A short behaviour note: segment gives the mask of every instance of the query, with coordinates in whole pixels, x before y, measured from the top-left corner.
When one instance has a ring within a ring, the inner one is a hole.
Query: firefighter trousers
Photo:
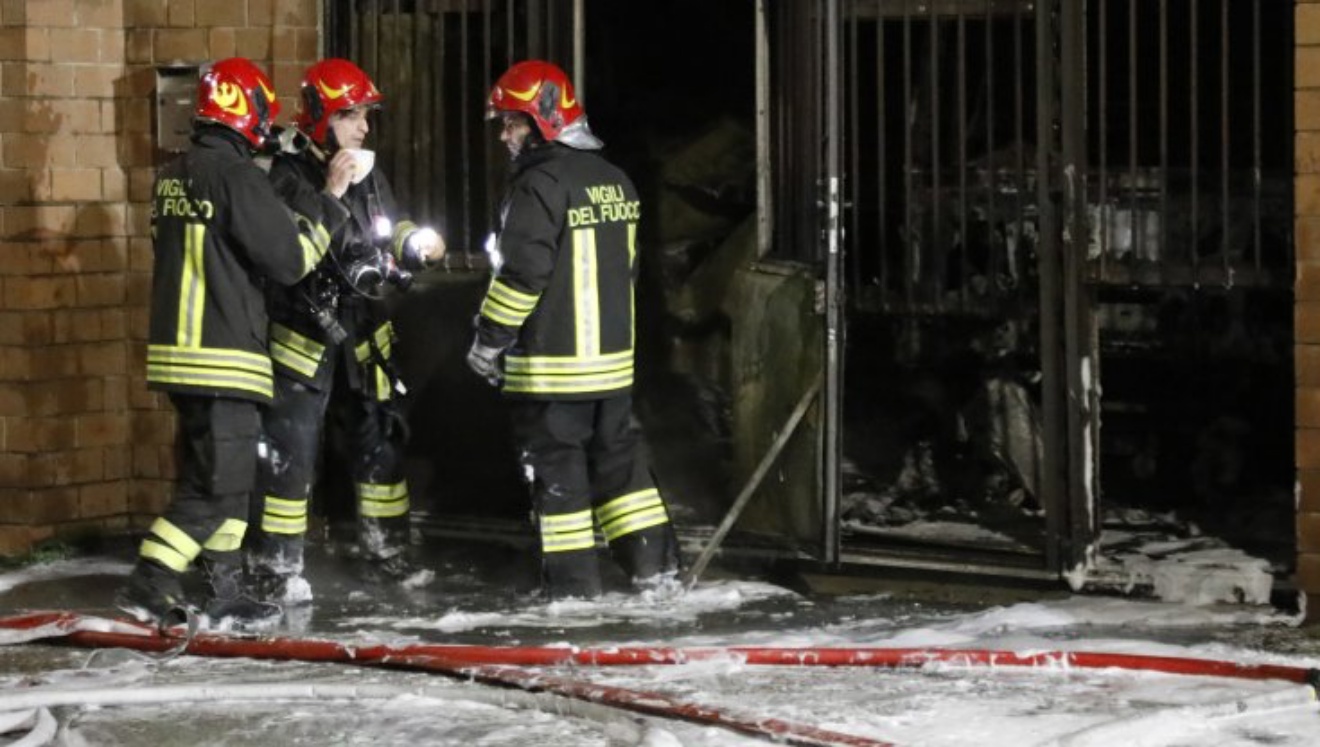
[[[316,483],[327,412],[333,389],[319,390],[277,373],[275,399],[263,418],[266,455],[260,462],[255,497],[252,504],[252,527],[246,549],[249,568],[258,573],[287,576],[301,574],[311,498]],[[353,480],[359,546],[367,559],[383,559],[403,552],[408,542],[410,498],[403,470],[404,428],[401,415],[390,401],[379,401],[365,392],[340,390],[345,425],[345,453],[326,456],[343,459]]]
[[[141,545],[135,574],[157,588],[163,583],[177,584],[177,578],[201,557],[216,566],[239,567],[239,553],[247,526],[250,497],[256,475],[260,425],[259,405],[251,401],[195,395],[170,394],[178,419],[177,468],[174,495],[166,511],[153,523]]]
[[[635,586],[641,587],[677,570],[677,544],[667,511],[642,453],[640,428],[633,417],[631,395],[588,401],[510,401],[513,433],[524,474],[528,480],[540,533],[543,582],[546,593],[553,598],[598,596],[603,586],[595,549],[595,532],[601,531],[614,558]]]

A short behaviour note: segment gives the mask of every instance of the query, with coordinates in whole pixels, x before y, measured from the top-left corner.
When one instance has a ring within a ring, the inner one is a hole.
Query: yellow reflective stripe
[[[618,352],[590,357],[554,356],[523,356],[509,355],[506,360],[506,371],[513,373],[574,374],[581,373],[599,373],[617,371],[632,367],[634,350],[624,350]]]
[[[386,322],[376,329],[372,336],[377,348],[381,354],[382,358],[388,359],[392,351],[393,330],[391,322]],[[371,356],[371,340],[365,340],[354,347],[355,358],[360,363],[365,363]]]
[[[636,331],[635,286],[631,279],[631,270],[635,266],[637,225],[634,221],[627,224],[628,230],[628,245],[630,274],[629,287],[629,319],[633,321],[629,326],[629,347],[635,347],[635,337]]]
[[[654,526],[668,523],[669,519],[662,504],[646,510],[638,511],[618,519],[602,527],[602,531],[607,541],[612,541],[620,537]]]
[[[541,542],[543,552],[560,552],[589,549],[595,546],[592,513],[590,509],[564,514],[543,515],[540,519]]]
[[[139,553],[140,557],[155,560],[165,567],[180,573],[186,571],[192,561],[174,549],[149,539],[145,539],[140,546]]]
[[[390,250],[394,257],[401,260],[403,257],[405,240],[412,233],[418,229],[418,225],[413,222],[404,220],[396,224],[391,239],[391,243]]]
[[[632,532],[668,521],[664,505],[656,488],[651,487],[615,498],[603,504],[595,509],[595,517],[608,541]]]
[[[533,311],[539,301],[540,296],[521,292],[505,284],[497,277],[492,280],[480,310],[480,315],[506,326],[519,327]]]
[[[207,540],[204,545],[205,549],[218,552],[224,552],[237,550],[241,547],[243,538],[248,525],[246,521],[230,518],[225,520],[222,524]]]
[[[176,342],[182,347],[195,347],[201,345],[202,333],[202,320],[206,294],[205,259],[205,224],[188,224],[185,229],[184,255],[182,266],[176,336]]]
[[[578,357],[582,358],[598,356],[601,348],[600,307],[597,281],[598,271],[597,265],[596,234],[593,228],[574,230],[572,239],[573,247],[573,266],[574,320],[576,351]]]
[[[325,351],[324,345],[281,324],[273,323],[270,327],[271,351],[271,359],[307,377],[314,377],[324,359]]]
[[[651,487],[615,498],[595,508],[595,516],[597,521],[603,524],[627,513],[656,505],[663,505],[656,487]]]
[[[263,531],[274,534],[297,535],[306,533],[308,523],[308,507],[309,501],[305,499],[285,499],[267,495],[264,499],[264,507],[261,526]]]
[[[303,276],[312,271],[321,261],[329,248],[331,237],[329,233],[321,223],[312,221],[307,217],[300,215],[296,215],[296,221],[300,226],[299,240],[303,256]]]
[[[405,515],[410,507],[410,497],[406,481],[393,484],[381,484],[359,483],[355,486],[358,497],[360,513],[364,517],[387,518]]]
[[[383,401],[390,399],[392,391],[391,383],[387,374],[380,365],[374,366],[376,385],[376,400]]]
[[[163,517],[159,517],[151,526],[149,532],[177,551],[189,562],[200,554],[202,546],[181,529]]]
[[[627,388],[633,385],[633,372],[630,370],[613,375],[563,376],[554,378],[506,375],[503,391],[518,393],[553,394],[592,393],[612,391]]]
[[[630,221],[627,225],[627,245],[630,269],[634,266],[636,254],[636,245],[637,223]]]
[[[162,345],[148,345],[146,377],[149,382],[248,391],[268,398],[273,396],[272,364],[269,357],[238,350],[218,348],[184,348]]]

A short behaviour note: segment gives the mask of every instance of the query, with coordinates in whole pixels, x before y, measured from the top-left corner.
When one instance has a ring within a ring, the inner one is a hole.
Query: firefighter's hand
[[[503,351],[500,349],[483,345],[478,341],[474,341],[466,357],[466,361],[469,368],[493,386],[499,386],[502,378],[499,363],[499,357]]]
[[[338,150],[330,160],[327,165],[326,182],[324,190],[336,198],[342,198],[351,184],[357,168],[357,162],[352,152],[348,150]]]
[[[445,255],[446,247],[444,240],[433,228],[424,227],[415,231],[408,236],[407,243],[408,247],[423,265],[430,265],[440,260]]]

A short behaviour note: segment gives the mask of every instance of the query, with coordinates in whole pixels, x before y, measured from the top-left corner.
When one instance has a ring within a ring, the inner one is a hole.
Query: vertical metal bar
[[[515,50],[516,38],[516,27],[515,0],[506,0],[506,16],[505,20],[506,30],[506,43],[505,47],[506,55],[505,68],[511,67],[518,58]]]
[[[1036,179],[1035,200],[1038,208],[1039,316],[1041,365],[1043,388],[1043,467],[1040,486],[1046,511],[1047,525],[1054,537],[1063,539],[1058,525],[1068,505],[1068,450],[1071,434],[1066,431],[1068,374],[1063,365],[1065,337],[1058,315],[1066,301],[1061,284],[1063,276],[1058,226],[1053,193],[1054,174],[1050,168],[1055,151],[1056,63],[1053,55],[1054,39],[1052,19],[1054,2],[1038,2],[1035,6],[1036,151],[1035,158]],[[1048,542],[1046,548],[1047,563],[1058,569],[1059,542]]]
[[[959,217],[959,273],[961,280],[959,297],[962,310],[967,310],[970,306],[969,290],[970,278],[968,258],[968,213],[969,209],[967,157],[967,100],[966,49],[967,43],[965,11],[959,10],[957,17],[957,47],[958,127]]]
[[[916,285],[920,276],[919,233],[913,224],[913,153],[914,123],[912,93],[912,38],[910,8],[910,0],[903,0],[903,72],[904,100],[904,191],[903,200],[905,215],[903,230],[903,245],[905,274],[904,283],[905,295],[909,310],[914,306]]]
[[[1021,6],[1014,6],[1014,56],[1015,78],[1014,88],[1015,122],[1015,161],[1017,170],[1015,191],[1016,199],[1015,213],[1016,229],[1015,247],[1011,261],[1018,274],[1022,269],[1020,263],[1023,258],[1025,198],[1027,183],[1025,153],[1025,98],[1024,39],[1023,28],[1025,23]],[[1035,13],[1048,15],[1048,10],[1037,3]],[[1045,175],[1038,168],[1037,183],[1043,182]],[[1037,59],[1046,52],[1037,49]],[[1036,80],[1039,89],[1041,79],[1038,74]],[[1037,150],[1047,150],[1042,143]]]
[[[827,356],[826,369],[830,374],[826,380],[824,394],[823,474],[824,514],[824,560],[828,563],[837,562],[839,555],[839,525],[842,392],[842,353],[844,337],[839,276],[840,268],[840,186],[841,162],[838,136],[841,130],[840,116],[839,0],[825,0],[825,80],[826,84],[825,173],[828,179],[826,226],[829,255],[826,291]]]
[[[935,3],[928,3],[929,25],[928,37],[929,41],[930,115],[930,137],[931,157],[930,161],[931,237],[930,247],[931,273],[930,286],[933,294],[934,304],[937,309],[943,308],[946,253],[945,233],[942,218],[942,197],[940,145],[940,101],[941,95],[939,55],[939,23]]]
[[[877,245],[879,253],[879,286],[885,310],[889,308],[889,260],[890,248],[886,240],[888,236],[887,190],[889,173],[891,168],[887,158],[888,143],[887,134],[887,69],[884,63],[885,55],[885,26],[881,9],[882,0],[875,0],[876,22],[876,72],[878,84],[877,109],[878,152],[876,170],[879,177],[879,186],[877,195],[879,223],[877,229]]]
[[[573,37],[572,41],[573,55],[573,67],[575,79],[575,93],[577,100],[586,107],[585,56],[585,0],[573,0]]]
[[[433,94],[424,88],[418,79],[426,80],[428,76],[410,76],[410,82],[416,98],[412,105],[412,135],[409,139],[411,151],[413,203],[415,219],[428,225],[432,224],[432,211],[430,203],[430,184],[432,172],[425,168],[425,160],[434,148],[433,136],[427,125],[427,111]],[[427,14],[421,2],[414,4],[413,17],[413,42],[411,52],[412,70],[426,70],[420,59],[426,46],[422,37]]]
[[[527,20],[526,36],[527,40],[526,57],[537,59],[544,58],[543,41],[544,22],[541,4],[543,0],[527,0]]]
[[[1220,69],[1221,81],[1220,109],[1221,117],[1221,169],[1222,169],[1220,214],[1221,218],[1221,252],[1226,284],[1232,283],[1231,266],[1229,255],[1229,231],[1230,128],[1230,112],[1229,99],[1231,83],[1229,77],[1230,65],[1229,0],[1221,0],[1221,65]]]
[[[860,175],[860,125],[859,108],[860,100],[858,75],[859,67],[858,60],[859,56],[858,39],[859,23],[858,0],[849,0],[846,23],[848,34],[848,47],[845,51],[849,69],[849,88],[847,100],[849,115],[849,125],[848,140],[849,152],[848,209],[850,216],[849,240],[845,246],[849,261],[849,283],[853,299],[859,298],[862,287],[859,237],[860,233],[859,209],[863,198]]]
[[[763,257],[769,252],[773,231],[773,174],[771,156],[771,120],[769,115],[771,66],[768,34],[767,11],[767,0],[757,0],[755,26],[755,96],[756,118],[757,206],[758,223],[757,256]]]
[[[1263,152],[1262,147],[1262,99],[1261,84],[1262,50],[1261,40],[1262,34],[1261,0],[1254,0],[1252,9],[1253,15],[1252,29],[1253,41],[1253,167],[1252,172],[1254,229],[1253,234],[1254,266],[1257,273],[1262,272],[1262,189]]]
[[[449,153],[458,154],[461,175],[464,181],[468,180],[467,148],[451,148],[446,109],[449,103],[446,68],[448,47],[446,36],[446,8],[439,6],[432,21],[432,33],[435,41],[432,53],[432,68],[434,76],[431,126],[434,130],[434,143],[431,170],[431,179],[434,185],[434,201],[435,209],[433,220],[442,232],[447,242],[453,242],[457,237],[453,230],[471,222],[471,216],[459,215],[457,211],[450,211],[448,204],[448,182],[452,177],[449,165]],[[463,245],[453,248],[456,256],[469,266],[471,259],[471,246]]]
[[[1189,84],[1190,158],[1191,225],[1191,235],[1189,248],[1192,268],[1193,284],[1198,286],[1200,281],[1199,212],[1199,143],[1200,127],[1199,106],[1199,67],[1198,63],[1199,37],[1199,0],[1190,0]]]
[[[465,6],[459,17],[459,32],[460,36],[459,95],[462,102],[462,114],[459,124],[459,136],[465,163],[465,177],[461,186],[463,216],[472,216],[472,190],[471,139],[470,130],[472,117],[469,110],[471,98],[470,89],[471,72],[470,68],[469,17]],[[464,247],[472,247],[476,245],[473,239],[471,219],[464,221],[462,239]]]
[[[985,83],[986,141],[984,161],[986,188],[987,239],[990,246],[988,270],[992,278],[1000,273],[1000,259],[1001,253],[995,245],[995,235],[998,225],[996,201],[998,172],[995,155],[994,116],[994,28],[992,8],[990,0],[985,1],[985,52],[984,67]],[[1006,224],[1003,239],[1007,247]]]
[[[1098,160],[1099,176],[1099,195],[1098,199],[1100,230],[1099,234],[1100,246],[1100,276],[1104,277],[1109,260],[1110,248],[1110,227],[1114,211],[1108,203],[1109,115],[1108,97],[1109,91],[1108,21],[1109,17],[1109,0],[1099,0],[1098,45],[1099,90],[1098,95],[1099,121],[1099,156]]]
[[[1169,182],[1169,106],[1168,35],[1168,0],[1160,0],[1159,15],[1159,106],[1160,208],[1158,216],[1160,227],[1158,250],[1162,265],[1168,255],[1168,242],[1169,206],[1168,202]]]
[[[1142,184],[1139,178],[1138,165],[1140,144],[1139,129],[1138,29],[1137,0],[1129,0],[1128,9],[1128,181],[1127,186],[1129,201],[1130,249],[1134,259],[1144,258],[1144,216],[1139,199]]]

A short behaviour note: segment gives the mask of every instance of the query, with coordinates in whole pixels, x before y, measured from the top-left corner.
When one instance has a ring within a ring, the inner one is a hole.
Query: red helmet
[[[265,73],[248,59],[235,57],[221,60],[213,64],[199,82],[197,104],[194,116],[200,120],[224,125],[242,134],[254,148],[259,148],[270,134],[270,125],[280,110],[271,82]]]
[[[517,63],[507,70],[496,82],[489,95],[487,111],[488,118],[494,118],[505,112],[521,112],[531,117],[542,137],[547,141],[558,141],[575,148],[590,149],[600,148],[603,144],[591,134],[584,111],[576,99],[573,86],[565,72],[553,63],[539,60],[530,60]]]
[[[339,111],[353,107],[377,105],[383,100],[383,96],[371,79],[362,69],[348,60],[333,58],[319,61],[308,68],[304,75],[301,85],[300,105],[294,121],[297,128],[309,136],[318,144],[324,146],[329,122],[332,115]]]

